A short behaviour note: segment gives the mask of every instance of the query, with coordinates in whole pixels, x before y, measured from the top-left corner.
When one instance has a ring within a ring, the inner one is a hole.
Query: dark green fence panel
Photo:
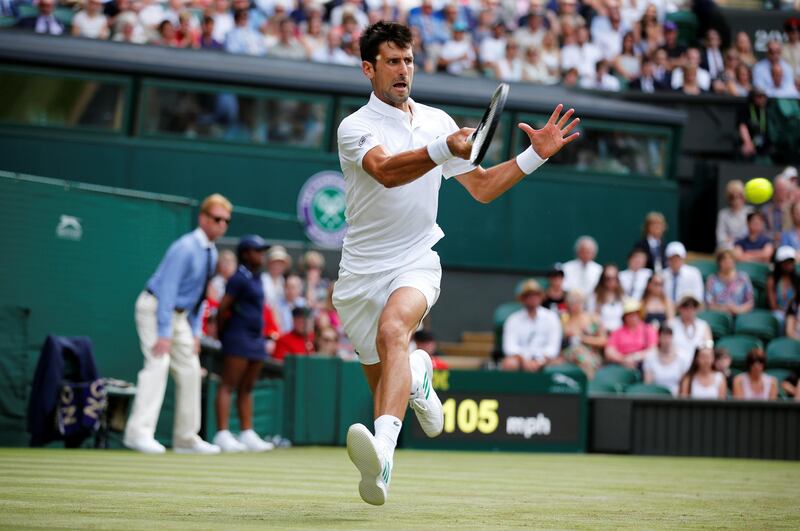
[[[0,303],[25,307],[31,310],[29,325],[30,342],[38,349],[47,334],[89,336],[93,341],[97,363],[102,375],[134,381],[142,362],[133,320],[134,302],[149,276],[155,269],[169,244],[193,225],[189,200],[159,198],[149,194],[133,194],[120,190],[94,188],[75,183],[23,177],[0,172],[0,207],[10,222],[9,229],[0,233],[0,247],[7,253],[0,263],[0,276],[6,280],[0,298]]]
[[[340,389],[339,379],[341,360],[334,358],[327,358],[308,356],[288,356],[285,361],[284,374],[285,389],[284,406],[284,424],[286,435],[294,444],[335,444],[339,430],[337,424],[337,396]]]
[[[279,379],[266,379],[257,381],[253,390],[253,428],[260,436],[283,434],[283,381]],[[216,379],[210,379],[206,381],[204,397],[204,434],[211,441],[217,430],[217,420],[215,404],[215,399],[219,383]],[[236,404],[236,393],[233,393],[231,401],[229,428],[233,433],[241,432],[241,427]]]
[[[338,402],[338,432],[335,444],[346,445],[346,436],[349,426],[360,422],[372,430],[374,417],[373,398],[360,363],[356,361],[341,362],[340,371],[340,382]]]
[[[25,432],[28,388],[28,373],[33,369],[29,368],[36,360],[29,360],[28,309],[12,306],[0,306],[0,446],[27,446],[27,436]]]

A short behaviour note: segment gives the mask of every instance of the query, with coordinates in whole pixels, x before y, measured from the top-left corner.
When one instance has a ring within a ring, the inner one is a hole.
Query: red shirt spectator
[[[273,359],[282,361],[287,354],[294,354],[305,355],[314,352],[313,335],[306,332],[307,328],[307,310],[304,308],[296,308],[292,310],[293,327],[291,331],[279,337],[277,341],[273,355]]]

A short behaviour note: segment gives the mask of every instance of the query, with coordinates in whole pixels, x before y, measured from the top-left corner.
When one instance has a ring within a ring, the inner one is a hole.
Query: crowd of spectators
[[[465,76],[484,76],[496,79],[617,91],[627,87],[644,92],[675,91],[691,95],[705,93],[797,98],[800,81],[800,19],[792,17],[783,25],[787,41],[773,40],[767,45],[767,57],[757,62],[748,34],[723,35],[712,26],[687,47],[682,44],[678,26],[667,15],[689,8],[685,0],[524,0],[503,3],[498,0],[401,2],[394,0],[164,0],[87,0],[63,4],[71,8],[68,27],[54,12],[57,0],[35,0],[36,13],[20,16],[24,6],[31,6],[28,0],[1,0],[0,15],[19,18],[16,26],[37,32],[181,48],[223,49],[230,53],[265,56],[359,66],[358,36],[367,25],[382,19],[405,22],[413,29],[415,63],[419,70]],[[755,138],[747,149],[759,147]]]
[[[767,264],[772,271],[765,280],[766,304],[780,324],[778,334],[800,339],[800,294],[796,264],[800,254],[800,190],[795,169],[789,167],[775,178],[777,192],[773,200],[758,209],[745,204],[742,183],[733,180],[727,187],[729,206],[720,211],[715,271],[704,274],[687,261],[687,252],[682,242],[663,242],[667,222],[659,212],[650,212],[643,223],[643,239],[633,244],[624,271],[610,263],[602,265],[595,261],[599,246],[591,236],[582,236],[575,242],[575,259],[557,264],[547,275],[548,289],[532,278],[519,285],[516,295],[522,307],[504,322],[501,370],[537,371],[547,366],[571,363],[581,368],[590,380],[604,364],[617,364],[640,372],[643,380],[669,389],[672,394],[700,398],[725,398],[729,393],[739,398],[775,398],[781,383],[764,372],[766,356],[762,349],[753,349],[746,358],[746,371],[738,375],[731,368],[731,356],[723,349],[716,349],[711,326],[699,314],[704,310],[730,315],[731,321],[754,310],[757,296],[750,276],[737,266],[743,261]]]

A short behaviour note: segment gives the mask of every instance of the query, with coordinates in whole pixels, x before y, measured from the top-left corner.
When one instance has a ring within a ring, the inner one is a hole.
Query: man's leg
[[[194,349],[194,338],[188,321],[183,314],[176,322],[173,333],[170,368],[175,384],[175,413],[173,431],[173,447],[180,450],[193,449],[200,445],[201,440],[198,434],[201,426],[201,368],[198,355]]]
[[[427,302],[424,295],[415,288],[402,287],[392,292],[380,315],[377,327],[376,344],[380,364],[364,365],[365,373],[374,397],[375,436],[363,424],[355,424],[348,430],[347,447],[350,458],[361,473],[362,478],[359,484],[359,492],[363,500],[374,505],[383,505],[387,498],[393,460],[393,454],[401,428],[411,389],[411,371],[409,363],[408,345],[412,334],[427,310]]]
[[[136,329],[140,340],[140,347],[144,357],[144,365],[137,378],[137,389],[130,416],[126,425],[124,440],[125,445],[133,449],[149,453],[163,453],[164,447],[155,442],[154,435],[167,384],[170,359],[168,355],[153,357],[151,350],[157,339],[157,329],[156,318],[157,300],[151,295],[142,293],[137,300],[135,310]]]

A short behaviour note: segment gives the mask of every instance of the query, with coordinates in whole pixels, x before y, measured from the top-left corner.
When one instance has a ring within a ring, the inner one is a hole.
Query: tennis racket
[[[489,148],[494,134],[501,117],[508,93],[509,89],[509,85],[505,83],[501,83],[496,89],[493,94],[489,105],[476,129],[469,137],[469,141],[472,145],[470,160],[471,164],[478,165],[482,162]]]

